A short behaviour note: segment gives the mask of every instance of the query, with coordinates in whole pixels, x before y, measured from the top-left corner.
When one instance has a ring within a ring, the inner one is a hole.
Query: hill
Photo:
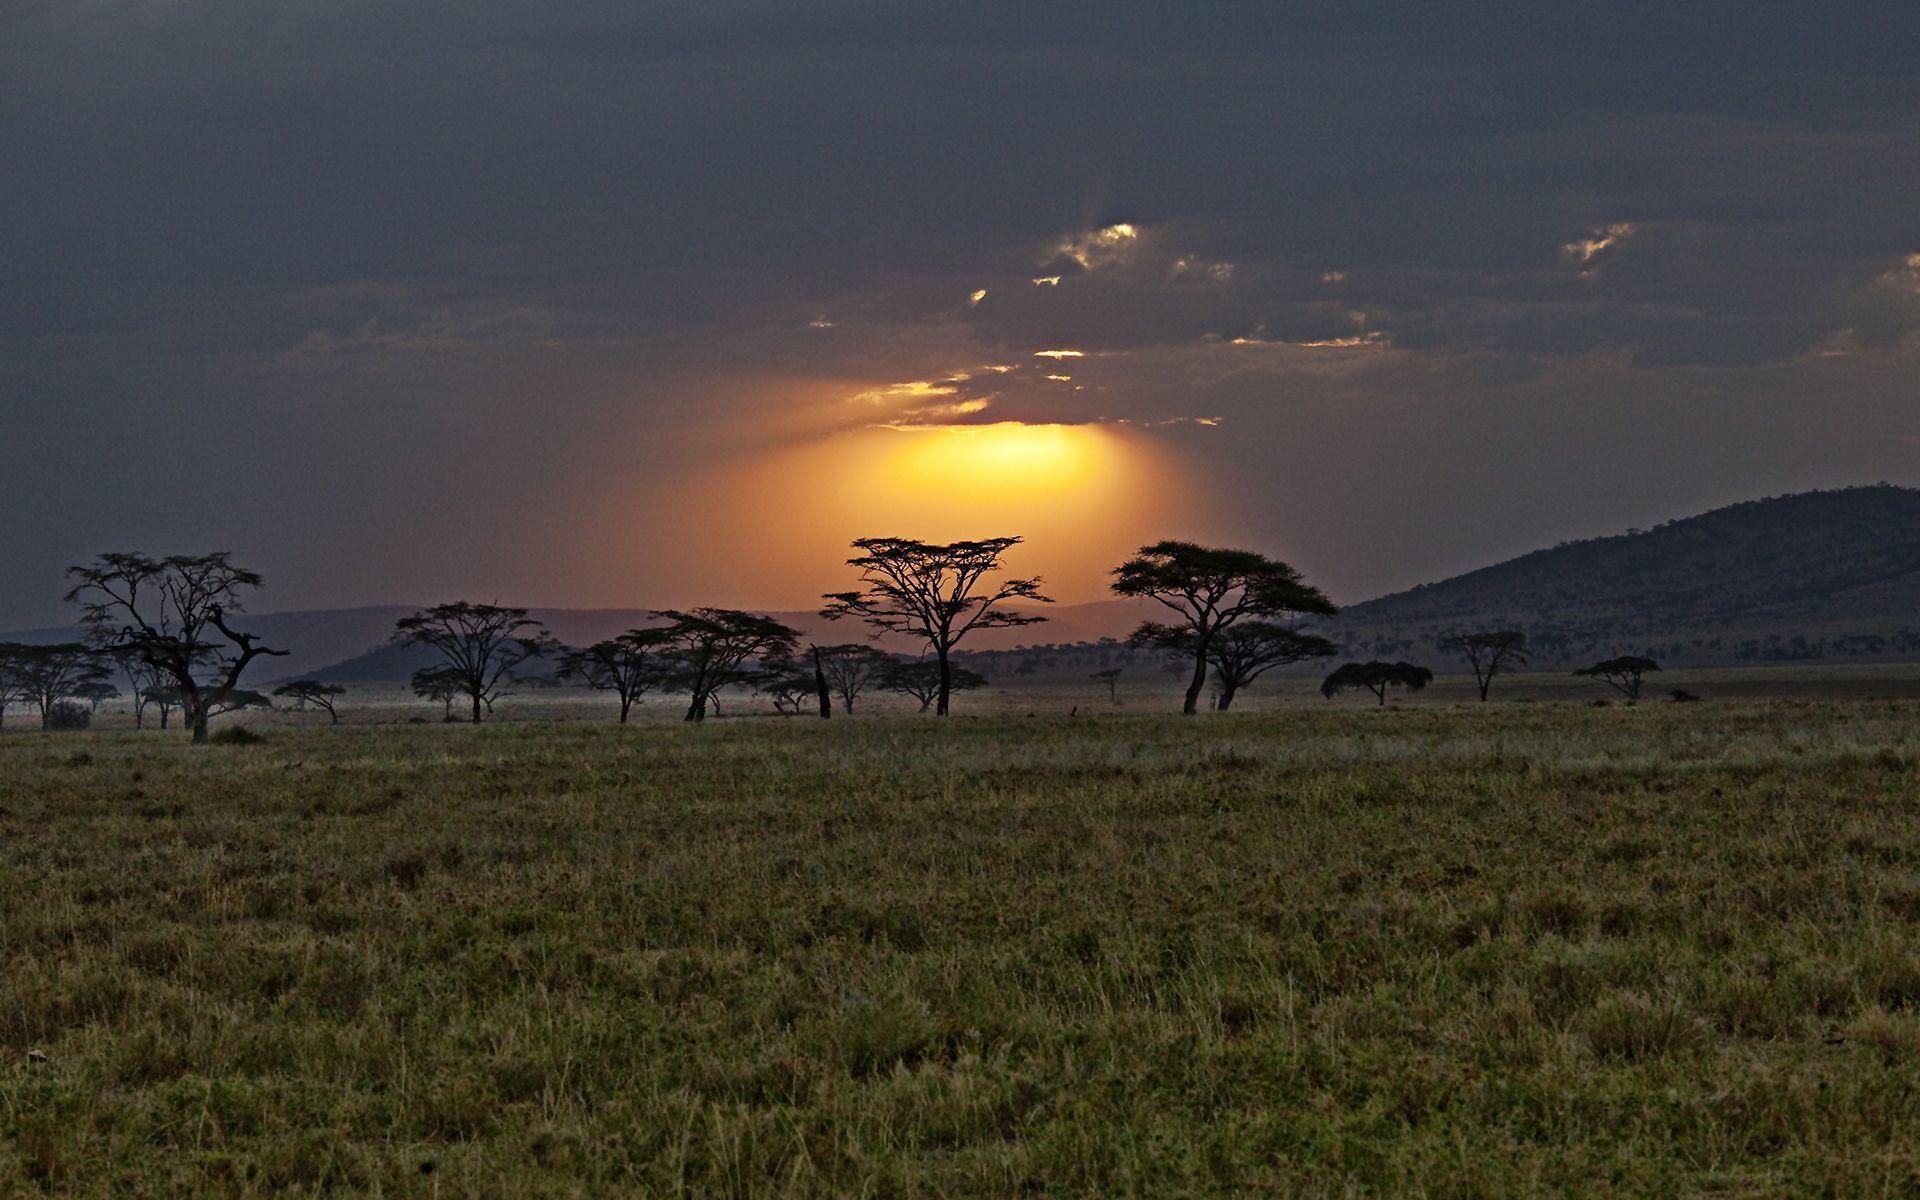
[[[1920,490],[1880,485],[1777,497],[1736,504],[1646,530],[1563,544],[1455,577],[1352,606],[1333,625],[1352,654],[1432,656],[1438,639],[1457,631],[1510,627],[1528,632],[1538,665],[1574,663],[1614,653],[1644,653],[1663,661],[1705,664],[1761,661],[1920,657]]]

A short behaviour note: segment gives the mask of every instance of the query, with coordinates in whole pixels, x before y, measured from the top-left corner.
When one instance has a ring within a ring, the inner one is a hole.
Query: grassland
[[[1117,714],[639,724],[325,725],[278,717],[258,744],[195,748],[149,732],[0,736],[0,1193],[187,1196],[346,1191],[404,1196],[621,1194],[1152,1195],[1916,1194],[1920,1167],[1920,702],[1711,699],[1702,704],[1290,707],[1198,718]]]

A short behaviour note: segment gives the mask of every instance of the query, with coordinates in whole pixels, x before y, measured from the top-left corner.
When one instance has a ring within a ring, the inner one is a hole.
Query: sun
[[[978,500],[1057,497],[1079,493],[1096,484],[1116,466],[1114,451],[1101,431],[1085,426],[1009,422],[982,425],[900,429],[882,460],[880,475],[890,490],[966,495]]]

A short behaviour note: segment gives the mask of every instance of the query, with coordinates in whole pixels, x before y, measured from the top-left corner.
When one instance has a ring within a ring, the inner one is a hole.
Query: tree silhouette
[[[776,711],[788,715],[797,715],[818,699],[816,673],[811,667],[803,667],[797,660],[777,660],[766,664],[766,674],[760,685],[772,699]]]
[[[860,693],[893,659],[872,645],[853,643],[813,648],[816,661],[830,688],[840,698],[843,712],[850,714]]]
[[[150,704],[159,710],[160,718],[160,729],[164,731],[169,727],[169,719],[172,712],[182,708],[182,699],[177,689],[164,685],[144,689],[140,694],[145,704]]]
[[[436,606],[397,620],[392,641],[430,647],[441,656],[441,668],[452,673],[462,693],[471,699],[471,723],[479,724],[505,692],[513,668],[559,648],[543,624],[529,617],[527,609],[461,601]]]
[[[207,714],[210,718],[250,708],[272,709],[272,703],[269,697],[257,691],[235,688],[210,705]]]
[[[335,707],[336,698],[345,693],[345,687],[335,684],[329,684],[315,680],[301,680],[285,684],[275,689],[273,695],[294,700],[297,707],[303,708],[310,704],[326,712],[332,724],[339,724],[339,719]]]
[[[1219,688],[1218,711],[1228,711],[1237,693],[1270,669],[1319,657],[1329,657],[1339,653],[1339,648],[1325,638],[1300,632],[1288,626],[1264,621],[1247,621],[1218,631],[1207,653]]]
[[[1011,611],[997,606],[1014,598],[1049,604],[1052,599],[1039,592],[1040,578],[1007,578],[988,591],[983,587],[986,576],[1002,569],[1001,558],[1023,538],[1011,536],[942,544],[900,538],[863,538],[851,543],[860,553],[846,562],[859,569],[863,590],[826,594],[822,615],[832,620],[856,615],[883,632],[900,633],[924,642],[934,657],[941,681],[936,698],[936,712],[943,717],[949,713],[953,669],[950,656],[954,647],[972,630],[1026,626],[1046,620],[1043,615]]]
[[[1397,686],[1412,691],[1421,690],[1433,680],[1433,673],[1428,669],[1403,662],[1370,661],[1366,663],[1347,662],[1327,677],[1321,687],[1323,695],[1329,699],[1343,689],[1355,687],[1365,688],[1375,694],[1380,705],[1385,706],[1388,688]]]
[[[943,691],[952,692],[970,690],[988,686],[988,679],[971,670],[957,665],[950,665],[944,672],[938,662],[925,660],[896,660],[879,670],[873,684],[881,690],[910,696],[920,701],[920,711],[924,712],[932,707]]]
[[[1628,655],[1609,659],[1575,671],[1574,675],[1599,679],[1619,691],[1630,701],[1637,701],[1641,693],[1644,674],[1660,671],[1659,663],[1649,658]]]
[[[113,654],[129,653],[165,677],[167,685],[179,695],[179,706],[197,744],[206,741],[208,719],[223,708],[248,665],[258,656],[284,656],[288,651],[269,648],[231,626],[228,616],[242,610],[242,592],[257,590],[264,582],[256,572],[231,564],[229,551],[195,556],[172,556],[157,560],[138,553],[104,553],[92,565],[71,567],[68,573],[76,582],[66,599],[80,604],[95,645]]]
[[[726,687],[762,682],[771,675],[767,664],[790,660],[798,643],[799,632],[773,619],[736,610],[704,607],[689,611],[657,610],[651,615],[668,623],[664,631],[662,655],[669,679],[690,693],[685,721],[703,721],[718,692]]]
[[[615,692],[619,701],[619,723],[627,723],[631,707],[639,696],[662,682],[662,669],[659,653],[668,640],[668,631],[658,628],[633,630],[580,649],[568,649],[559,658],[557,673],[558,678],[579,681],[591,689]]]
[[[1106,685],[1109,689],[1110,703],[1117,705],[1117,682],[1122,674],[1122,668],[1109,668],[1090,673],[1089,678]]]
[[[420,698],[444,703],[443,720],[451,720],[451,704],[462,692],[461,678],[457,672],[448,668],[422,668],[413,672],[410,682],[414,694]]]
[[[135,719],[135,729],[144,729],[145,709],[153,702],[153,693],[167,689],[169,678],[166,672],[145,661],[139,654],[129,647],[117,647],[103,643],[97,634],[90,636],[90,642],[111,660],[128,681]],[[166,728],[165,720],[172,706],[162,711],[162,729]]]
[[[29,648],[22,643],[0,643],[0,729],[4,729],[4,719],[7,706],[24,702],[27,698],[26,686],[19,669],[18,656]]]
[[[1113,571],[1112,591],[1122,596],[1151,598],[1176,613],[1182,619],[1171,628],[1183,628],[1192,636],[1186,647],[1194,665],[1183,703],[1184,714],[1196,714],[1210,664],[1209,652],[1218,633],[1245,618],[1282,619],[1308,614],[1331,615],[1338,610],[1319,589],[1305,583],[1299,572],[1288,564],[1250,551],[1209,547],[1169,539],[1145,547]],[[1148,621],[1134,637],[1169,627]]]
[[[97,714],[100,704],[120,697],[122,692],[119,686],[111,682],[108,678],[102,678],[82,684],[71,693],[74,698],[86,702],[90,713]]]
[[[1516,629],[1451,635],[1439,641],[1438,648],[1444,651],[1462,653],[1468,660],[1473,672],[1481,701],[1487,702],[1493,679],[1526,664],[1529,658],[1526,635]]]

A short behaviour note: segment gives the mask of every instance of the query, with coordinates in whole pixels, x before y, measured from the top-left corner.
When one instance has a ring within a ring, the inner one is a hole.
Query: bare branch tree
[[[1481,701],[1488,701],[1492,680],[1498,675],[1508,673],[1528,661],[1527,638],[1516,629],[1451,635],[1439,641],[1438,648],[1444,651],[1461,653],[1467,658],[1473,672]]]
[[[83,621],[90,628],[94,644],[115,654],[129,653],[163,676],[177,697],[195,743],[206,741],[208,719],[226,703],[248,665],[259,656],[284,656],[289,651],[269,648],[231,626],[228,615],[242,610],[242,592],[256,590],[264,583],[259,574],[231,563],[229,551],[195,556],[172,556],[159,560],[137,553],[108,553],[89,566],[70,567],[68,575],[77,581],[66,598],[83,606]]]

